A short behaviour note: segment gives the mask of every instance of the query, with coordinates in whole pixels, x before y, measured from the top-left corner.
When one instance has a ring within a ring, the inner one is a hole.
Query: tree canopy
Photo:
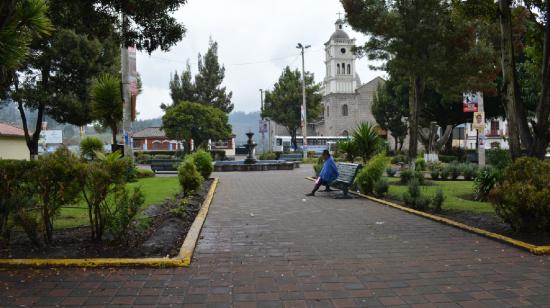
[[[198,103],[182,101],[175,105],[166,108],[165,113],[162,119],[163,124],[162,128],[165,132],[167,137],[173,139],[187,142],[189,147],[191,138],[196,146],[205,145],[209,139],[214,140],[219,140],[227,138],[231,135],[231,127],[228,123],[228,117],[226,113],[217,108]]]
[[[181,74],[181,78],[177,72],[172,76],[169,84],[172,103],[176,104],[181,101],[191,101],[200,103],[218,108],[224,112],[229,113],[233,110],[234,106],[231,101],[232,97],[232,92],[227,90],[222,84],[225,77],[225,67],[219,63],[218,56],[218,43],[214,41],[210,40],[209,47],[205,55],[198,54],[198,73],[193,80],[189,63],[187,63],[186,68]]]
[[[273,89],[265,92],[264,107],[262,113],[262,117],[267,117],[281,125],[285,126],[291,135],[293,145],[296,149],[296,133],[301,124],[301,107],[303,102],[302,93],[301,73],[297,70],[292,70],[287,66],[283,71],[278,80],[274,85]],[[308,121],[316,120],[322,112],[321,102],[322,96],[320,92],[320,85],[315,83],[313,74],[306,72],[305,77],[306,92],[307,118]]]
[[[118,132],[119,124],[122,120],[123,113],[122,98],[120,86],[120,78],[117,76],[109,74],[104,74],[92,82],[91,93],[92,103],[91,107],[93,115],[100,123],[104,127],[108,127],[111,129],[113,140],[112,138],[113,144],[117,144],[116,136]]]

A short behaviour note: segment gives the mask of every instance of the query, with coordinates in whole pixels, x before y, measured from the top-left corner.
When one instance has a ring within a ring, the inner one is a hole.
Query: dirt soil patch
[[[514,232],[510,227],[497,216],[493,214],[483,213],[464,212],[444,210],[441,212],[435,212],[428,210],[424,212],[443,217],[474,227],[505,236],[531,244],[539,246],[545,246],[550,245],[550,233],[531,234]],[[384,198],[388,201],[407,207],[402,201],[389,198]],[[463,196],[464,199],[470,198],[474,199],[474,196]]]
[[[88,226],[58,230],[54,230],[54,244],[48,247],[39,248],[32,245],[23,232],[15,231],[12,235],[10,247],[0,247],[0,258],[126,258],[149,257],[173,257],[177,255],[187,233],[202,205],[214,180],[210,179],[204,182],[201,188],[192,196],[188,198],[187,206],[182,209],[181,205],[184,200],[183,195],[179,194],[172,199],[168,199],[161,204],[152,205],[139,214],[132,226],[127,240],[120,242],[110,241],[105,238],[103,243],[95,243],[90,240],[90,230]]]

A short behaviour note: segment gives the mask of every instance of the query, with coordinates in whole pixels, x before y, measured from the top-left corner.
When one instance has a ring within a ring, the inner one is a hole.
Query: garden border
[[[550,246],[539,246],[531,244],[502,235],[478,228],[467,225],[450,219],[439,216],[416,210],[391,202],[366,195],[356,192],[350,191],[349,193],[356,195],[381,204],[387,206],[422,217],[441,223],[455,227],[466,231],[508,244],[515,247],[525,250],[536,255],[543,255],[550,254]],[[315,181],[315,178],[311,177],[306,177],[306,180]]]
[[[191,263],[193,254],[200,235],[200,232],[208,214],[217,186],[219,182],[219,178],[214,178],[199,212],[193,222],[188,232],[177,256],[173,258],[94,258],[72,259],[39,259],[35,258],[27,259],[0,259],[0,267],[11,266],[42,267],[128,267],[132,266],[149,267],[188,267]]]

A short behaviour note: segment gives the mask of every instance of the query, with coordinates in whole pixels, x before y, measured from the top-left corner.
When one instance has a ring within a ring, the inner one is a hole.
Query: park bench
[[[177,169],[181,161],[182,160],[162,159],[152,159],[151,162],[151,170],[156,173],[159,171],[164,171],[162,172],[171,171],[177,171]]]
[[[303,157],[303,154],[299,153],[288,153],[286,154],[281,154],[279,158],[279,160],[292,161],[302,161]]]
[[[330,184],[330,186],[337,188],[342,190],[343,194],[335,196],[338,199],[348,199],[352,198],[348,194],[349,188],[353,185],[355,178],[362,166],[360,164],[346,163],[338,163],[337,165],[338,175],[337,179]]]

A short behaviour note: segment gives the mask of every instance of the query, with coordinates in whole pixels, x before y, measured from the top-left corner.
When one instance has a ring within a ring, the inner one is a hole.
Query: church
[[[308,123],[308,136],[351,136],[358,125],[363,122],[368,122],[376,125],[376,121],[372,113],[371,109],[378,87],[384,83],[383,78],[377,77],[367,83],[362,84],[356,69],[357,56],[353,52],[356,40],[350,37],[344,30],[344,22],[341,18],[335,22],[335,30],[325,45],[325,62],[326,70],[322,88],[323,98],[321,103],[324,111],[319,119]],[[285,128],[278,125],[273,125],[272,135],[289,135]],[[380,131],[381,135],[386,139],[386,131]],[[394,141],[388,140],[391,146]]]

